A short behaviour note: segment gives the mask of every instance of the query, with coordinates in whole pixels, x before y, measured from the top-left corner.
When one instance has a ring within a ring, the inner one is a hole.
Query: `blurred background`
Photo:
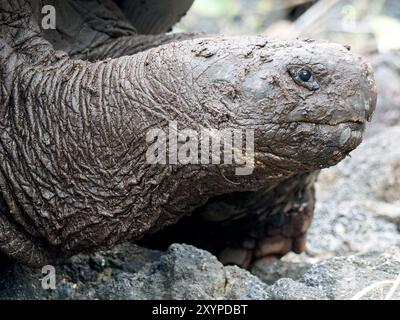
[[[259,34],[278,39],[305,38],[322,39],[340,43],[351,46],[352,50],[369,58],[375,69],[378,91],[378,105],[373,122],[367,130],[367,138],[389,126],[400,125],[400,0],[394,0],[196,0],[187,14],[174,29],[175,32],[203,32],[213,34],[220,33],[228,35]]]
[[[202,0],[195,0],[194,4],[187,16],[183,18],[177,28],[186,31],[203,31],[209,33],[240,34],[263,34],[279,38],[308,37],[326,39],[349,44],[358,51],[369,52],[377,50],[386,51],[393,49],[400,49],[400,0],[359,0],[355,1],[333,0]]]

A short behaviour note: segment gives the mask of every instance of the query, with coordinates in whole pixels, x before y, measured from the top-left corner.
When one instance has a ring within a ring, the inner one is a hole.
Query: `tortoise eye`
[[[303,67],[295,66],[293,66],[288,69],[290,75],[295,82],[297,84],[306,88],[310,90],[315,90],[319,89],[319,84],[316,78],[311,70],[307,68]]]
[[[308,82],[312,76],[312,73],[308,70],[304,69],[300,69],[298,72],[298,75],[299,79],[305,82]]]

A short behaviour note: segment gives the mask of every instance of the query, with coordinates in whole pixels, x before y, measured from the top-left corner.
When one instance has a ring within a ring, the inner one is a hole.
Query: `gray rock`
[[[224,268],[225,272],[225,276],[226,280],[224,289],[225,293],[223,298],[230,300],[265,300],[270,298],[267,289],[268,287],[263,283],[256,277],[252,275],[248,272],[236,266],[228,266]]]
[[[100,252],[90,255],[79,255],[74,257],[66,265],[56,267],[57,277],[57,283],[56,290],[44,290],[41,286],[41,270],[12,265],[3,270],[0,280],[0,299],[157,299],[268,299],[267,285],[245,270],[232,266],[225,267],[210,253],[188,245],[173,244],[165,253],[139,248],[134,245],[124,245],[107,252]],[[134,262],[137,257],[138,261]]]
[[[257,276],[259,279],[268,284],[273,284],[278,280],[282,278],[289,278],[294,280],[298,280],[312,265],[312,258],[305,255],[306,254],[297,255],[293,253],[290,253],[280,259],[262,259],[257,261],[252,265],[251,269],[251,273]]]
[[[314,265],[297,281],[286,278],[282,278],[269,287],[267,291],[271,299],[289,300],[314,299],[312,300],[331,299],[339,300],[348,299],[384,299],[394,284],[396,278],[400,277],[400,249],[396,247],[386,249],[384,252],[372,252],[344,257],[338,257],[329,259],[318,263]],[[389,299],[400,299],[400,287],[392,293],[394,294]]]
[[[124,291],[125,296],[122,298],[137,299],[267,299],[266,288],[267,286],[254,276],[242,269],[235,267],[224,267],[214,256],[207,252],[188,245],[173,244],[159,260],[147,265],[141,270],[134,274],[120,274],[118,278],[111,280],[111,287],[119,289],[111,291]]]
[[[342,203],[333,201],[317,204],[314,219],[308,235],[308,252],[313,255],[321,259],[341,255],[366,252],[373,250],[383,250],[391,246],[400,245],[400,235],[395,224],[389,222],[374,216],[363,207],[361,202],[353,206],[347,206]]]
[[[361,298],[372,299],[382,299],[388,293],[393,282],[400,273],[400,249],[396,247],[387,249],[382,253],[376,252],[333,258],[314,264],[297,280],[282,278],[269,286],[245,270],[233,266],[224,267],[211,253],[186,245],[173,244],[166,253],[148,255],[153,256],[136,272],[125,271],[124,268],[107,267],[99,272],[100,268],[92,269],[97,277],[84,277],[74,283],[68,275],[68,266],[57,267],[58,279],[56,290],[43,290],[40,285],[41,274],[40,270],[26,268],[16,265],[3,270],[0,283],[0,299],[6,299],[285,299],[348,299],[355,296],[369,286],[382,282],[387,284],[364,294]],[[82,264],[76,270],[90,269],[90,257],[74,264]],[[400,289],[393,293],[392,299],[400,299]]]
[[[383,253],[373,252],[351,256],[333,258],[314,265],[299,281],[308,287],[317,288],[323,291],[329,299],[350,299],[354,297],[364,289],[372,285],[382,282],[395,281],[400,275],[400,250],[397,246],[385,250]],[[390,283],[387,285],[382,285],[368,292],[360,298],[365,299],[383,299],[394,284]],[[400,299],[400,290],[396,290],[391,299]]]
[[[276,282],[269,288],[268,292],[273,300],[326,300],[328,299],[324,292],[318,288],[314,287],[310,287],[300,282],[287,278],[282,278]]]
[[[39,288],[41,275],[33,270],[18,265],[11,264],[7,265],[0,265],[0,300],[23,300],[42,299]]]

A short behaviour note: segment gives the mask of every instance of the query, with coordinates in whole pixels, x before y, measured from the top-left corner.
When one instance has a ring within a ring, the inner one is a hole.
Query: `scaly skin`
[[[23,0],[13,1],[0,0],[0,78],[1,82],[0,119],[0,188],[5,204],[0,217],[0,250],[25,264],[36,265],[59,262],[65,257],[82,251],[114,245],[118,242],[135,239],[173,223],[186,214],[203,205],[212,197],[228,193],[264,190],[300,173],[311,172],[336,164],[360,143],[366,120],[371,117],[375,104],[374,83],[369,65],[340,45],[307,41],[280,42],[258,37],[212,37],[168,43],[134,55],[94,62],[71,59],[67,54],[55,51],[50,43],[43,39],[35,18],[38,4]],[[171,120],[177,121],[179,127],[199,131],[205,128],[254,129],[255,167],[251,176],[236,176],[233,165],[152,165],[146,161],[146,132],[153,128],[166,128]],[[303,84],[289,74],[296,65],[312,70],[319,86],[318,90],[309,89],[310,83]]]

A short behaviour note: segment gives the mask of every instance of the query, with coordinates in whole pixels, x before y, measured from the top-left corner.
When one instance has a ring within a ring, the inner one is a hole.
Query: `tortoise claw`
[[[292,246],[292,242],[290,238],[288,238],[278,235],[279,236],[266,237],[257,242],[257,246],[254,252],[254,258],[260,258],[271,255],[282,256],[289,252]]]
[[[267,224],[264,235],[257,239],[251,237],[243,241],[240,246],[234,247],[227,247],[220,251],[219,258],[223,264],[234,264],[244,268],[249,268],[256,260],[265,259],[275,259],[280,258],[292,251],[298,254],[304,252],[306,248],[307,236],[307,231],[311,224],[313,212],[313,208],[309,207],[294,215],[288,215],[278,224]]]
[[[292,238],[285,237],[280,235],[276,236],[266,237],[258,241],[251,239],[244,241],[241,247],[227,247],[220,252],[218,256],[219,260],[225,265],[237,265],[243,268],[248,269],[255,261],[265,259],[271,259],[275,260],[280,258],[292,251],[298,254],[304,252],[306,247],[306,232],[298,237]]]
[[[250,265],[252,261],[252,250],[244,248],[227,248],[223,250],[222,250],[219,255],[219,260],[225,265],[237,265],[243,268],[249,268]]]

